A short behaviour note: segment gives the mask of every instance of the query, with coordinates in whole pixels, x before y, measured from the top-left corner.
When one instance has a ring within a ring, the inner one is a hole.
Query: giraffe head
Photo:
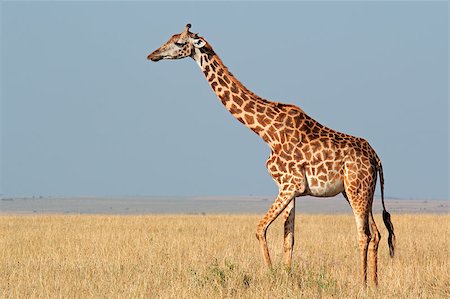
[[[147,59],[154,61],[158,61],[162,59],[181,59],[187,57],[193,57],[195,54],[197,49],[203,48],[207,43],[204,39],[196,34],[189,31],[191,25],[187,24],[184,31],[182,33],[173,35],[168,41],[149,55],[148,55]]]

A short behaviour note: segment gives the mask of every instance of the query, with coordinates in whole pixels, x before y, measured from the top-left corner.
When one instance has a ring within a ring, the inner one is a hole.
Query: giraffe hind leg
[[[369,242],[368,240],[370,237],[370,231],[368,226],[368,222],[365,217],[355,212],[355,208],[353,207],[348,195],[345,189],[342,193],[347,202],[349,203],[353,210],[355,217],[356,224],[357,228],[358,240],[358,245],[360,253],[360,262],[362,281],[365,286],[367,282],[367,254]]]
[[[367,266],[368,248],[371,237],[370,234],[370,230],[369,226],[368,215],[355,213],[355,218],[357,229],[358,239],[358,243],[360,258],[360,269],[363,286],[367,286]]]
[[[369,255],[370,275],[372,280],[376,286],[378,285],[377,268],[377,267],[378,245],[381,237],[374,219],[372,211],[371,210],[369,219],[371,231],[371,238],[369,244],[368,251]]]
[[[373,280],[376,276],[376,270],[377,268],[375,264],[377,260],[375,257],[379,237],[372,235],[372,230],[375,235],[376,226],[371,215],[372,211],[372,204],[376,181],[376,168],[371,163],[369,159],[363,159],[357,162],[348,161],[345,165],[344,174],[344,184],[345,194],[352,208],[355,218],[358,237],[358,244],[360,256],[360,266],[362,282],[365,287],[367,284],[367,265],[368,263],[369,245],[371,250],[370,256],[371,270],[371,277]]]

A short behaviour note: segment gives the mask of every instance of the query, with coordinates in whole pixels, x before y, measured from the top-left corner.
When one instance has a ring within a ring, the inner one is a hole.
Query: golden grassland
[[[255,234],[255,227],[261,215],[159,215],[137,216],[63,215],[0,215],[0,298],[228,298],[450,298],[448,259],[449,215],[392,215],[397,237],[397,251],[394,260],[389,257],[386,238],[387,232],[380,217],[376,218],[382,237],[379,249],[379,270],[380,284],[378,288],[370,287],[366,290],[360,287],[356,231],[353,217],[349,215],[298,215],[296,221],[296,239],[293,267],[289,270],[282,266],[282,225],[279,219],[269,228],[268,239],[274,265],[272,270],[265,269]]]

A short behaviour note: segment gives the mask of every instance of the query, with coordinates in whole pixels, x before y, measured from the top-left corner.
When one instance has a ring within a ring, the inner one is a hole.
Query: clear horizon
[[[118,199],[139,198],[146,198],[150,199],[163,198],[197,198],[201,199],[206,198],[220,198],[224,200],[229,199],[250,198],[267,198],[268,200],[275,199],[276,194],[256,195],[251,194],[237,195],[239,194],[233,195],[108,195],[76,195],[58,196],[46,195],[10,196],[0,194],[0,200],[29,199],[62,199],[60,200],[69,199],[87,199],[91,198],[96,199]],[[385,200],[396,200],[429,201],[448,201],[448,198],[411,198],[393,197],[385,194]],[[297,197],[296,200],[302,200],[302,198],[308,198],[317,200],[330,199],[345,200],[341,194],[331,197],[316,197],[309,195]],[[375,194],[374,199],[377,201],[381,199],[380,194]]]

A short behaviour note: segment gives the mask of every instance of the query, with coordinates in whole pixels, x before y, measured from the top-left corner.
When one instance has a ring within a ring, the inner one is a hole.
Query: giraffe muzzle
[[[152,53],[147,56],[147,59],[152,61],[156,62],[162,59],[163,57],[157,54],[156,51]]]

